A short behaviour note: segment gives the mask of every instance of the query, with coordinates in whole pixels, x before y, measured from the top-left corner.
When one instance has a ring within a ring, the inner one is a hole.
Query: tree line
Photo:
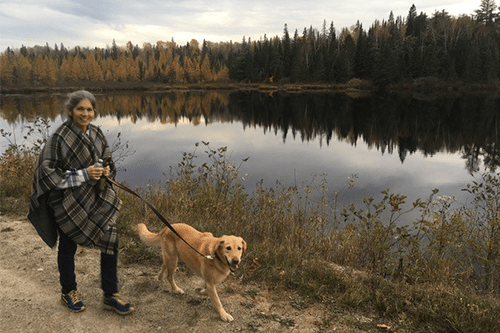
[[[7,48],[0,56],[0,85],[5,86],[51,86],[90,82],[103,82],[197,83],[234,81],[239,82],[304,83],[345,83],[354,78],[368,81],[379,87],[424,77],[432,77],[448,81],[481,82],[497,83],[500,77],[500,12],[494,0],[482,0],[479,9],[472,15],[451,16],[445,10],[437,11],[430,17],[424,13],[418,14],[415,5],[411,6],[406,17],[395,17],[391,11],[388,20],[375,21],[367,31],[359,22],[350,28],[336,29],[332,21],[328,26],[325,20],[321,29],[305,28],[300,34],[297,29],[291,36],[285,23],[283,35],[269,38],[265,35],[258,42],[244,37],[241,42],[227,42],[215,43],[204,40],[202,44],[193,39],[185,45],[179,45],[174,42],[145,43],[140,47],[129,42],[123,47],[117,46],[115,40],[110,47],[102,48],[76,47],[69,49],[62,44],[29,47],[23,46],[19,49]]]

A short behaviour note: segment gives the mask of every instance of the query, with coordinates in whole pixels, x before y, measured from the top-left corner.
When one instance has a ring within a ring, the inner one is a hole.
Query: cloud
[[[337,30],[354,25],[359,20],[367,30],[375,20],[387,20],[391,11],[396,16],[406,17],[412,2],[391,0],[359,1],[319,0],[314,3],[294,0],[263,1],[195,0],[143,0],[139,1],[121,0],[39,0],[35,2],[30,0],[17,0],[15,1],[0,1],[0,51],[9,46],[14,47],[64,43],[68,47],[80,46],[105,47],[115,39],[118,45],[125,45],[128,41],[141,46],[145,42],[154,43],[159,40],[167,41],[173,39],[179,44],[183,44],[193,38],[215,42],[240,42],[244,36],[253,40],[262,38],[265,34],[269,37],[282,36],[285,23],[287,24],[290,34],[311,27],[321,29],[325,20],[329,28],[331,21]],[[423,0],[416,3],[417,13],[424,12],[430,16],[437,10],[446,9],[451,15],[472,14],[479,6],[481,1],[459,0],[442,0],[438,3],[428,0]]]

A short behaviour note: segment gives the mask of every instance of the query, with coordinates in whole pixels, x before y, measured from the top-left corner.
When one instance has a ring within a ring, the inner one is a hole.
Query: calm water
[[[408,196],[408,201],[428,197],[433,189],[438,188],[441,195],[455,196],[462,202],[467,200],[461,189],[474,180],[471,169],[495,169],[500,160],[500,151],[496,145],[499,126],[500,99],[486,96],[434,98],[425,100],[406,97],[353,99],[341,94],[290,94],[279,92],[275,94],[222,92],[212,92],[155,93],[145,94],[130,93],[97,95],[100,114],[94,123],[101,126],[111,144],[120,133],[122,141],[128,143],[128,155],[118,164],[122,170],[116,179],[137,187],[164,184],[171,167],[175,168],[182,159],[182,152],[194,152],[196,142],[209,142],[212,149],[227,146],[233,161],[237,166],[243,158],[250,158],[240,166],[240,174],[248,191],[252,191],[259,180],[263,180],[266,187],[275,186],[277,180],[284,185],[300,185],[311,182],[316,174],[318,185],[325,177],[331,192],[342,188],[350,176],[357,175],[356,183],[343,200],[358,202],[365,196],[377,196],[379,192],[387,188]],[[23,143],[23,133],[27,132],[25,127],[33,117],[40,116],[51,120],[51,132],[63,121],[60,115],[65,95],[3,95],[0,119],[0,128],[15,133],[17,143]],[[201,144],[196,150],[202,165],[205,149]],[[3,152],[7,141],[1,137]]]

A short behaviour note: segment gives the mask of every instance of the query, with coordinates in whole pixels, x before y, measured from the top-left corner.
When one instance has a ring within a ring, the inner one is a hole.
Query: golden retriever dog
[[[218,295],[216,288],[217,284],[223,281],[229,274],[237,268],[247,247],[246,243],[241,237],[229,235],[225,235],[219,238],[214,237],[212,233],[208,232],[201,232],[186,224],[180,223],[172,225],[179,235],[183,238],[192,246],[204,255],[211,255],[213,259],[203,257],[187,245],[167,227],[157,234],[150,232],[144,224],[140,223],[138,226],[138,231],[141,241],[149,245],[161,245],[163,263],[157,279],[162,283],[165,273],[172,289],[172,293],[183,294],[183,290],[179,288],[174,280],[174,273],[177,267],[178,258],[205,281],[205,288],[200,293],[208,294],[213,304],[223,321],[232,321],[235,319],[224,310]]]

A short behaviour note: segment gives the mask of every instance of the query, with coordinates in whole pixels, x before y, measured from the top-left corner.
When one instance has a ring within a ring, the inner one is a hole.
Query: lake
[[[184,152],[197,151],[201,164],[206,156],[204,144],[195,148],[195,143],[208,142],[211,149],[226,147],[234,164],[241,165],[239,172],[249,193],[261,179],[266,187],[274,187],[277,181],[285,187],[327,181],[330,196],[345,185],[349,177],[356,175],[354,187],[345,194],[343,201],[360,203],[363,197],[379,195],[380,191],[388,188],[409,197],[408,202],[419,198],[426,199],[436,187],[441,195],[456,196],[459,202],[465,202],[467,198],[461,189],[474,180],[473,171],[495,170],[500,162],[500,151],[496,143],[498,138],[500,98],[488,95],[429,97],[401,96],[352,98],[344,94],[324,93],[289,93],[282,91],[272,92],[179,91],[175,92],[138,93],[132,92],[96,94],[99,114],[94,123],[102,128],[111,145],[119,134],[122,142],[128,145],[126,156],[119,163],[120,171],[116,180],[126,182],[133,187],[163,186],[171,168],[176,168]],[[61,111],[65,95],[60,94],[1,95],[0,128],[15,134],[15,141],[22,144],[27,125],[36,115],[50,120],[52,132],[62,122]],[[8,142],[2,138],[2,153]]]

